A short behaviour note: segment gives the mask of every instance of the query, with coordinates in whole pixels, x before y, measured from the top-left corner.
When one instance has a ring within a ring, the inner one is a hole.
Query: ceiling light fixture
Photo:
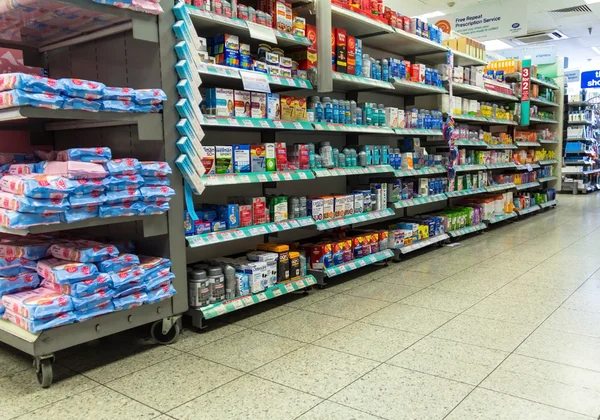
[[[596,47],[591,47],[592,50],[596,53],[600,55],[600,48]]]
[[[420,15],[415,17],[416,18],[426,21],[429,18],[433,18],[443,16],[445,15],[445,13],[440,11],[436,11],[432,12]]]
[[[591,4],[600,3],[600,0],[584,0],[586,4]]]
[[[513,48],[513,46],[501,40],[492,40],[488,41],[482,41],[485,46],[487,51],[492,51],[503,50]]]

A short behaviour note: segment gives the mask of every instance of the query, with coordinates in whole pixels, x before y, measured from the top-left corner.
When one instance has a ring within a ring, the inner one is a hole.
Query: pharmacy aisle
[[[600,261],[597,255],[600,206],[596,195],[578,196],[565,195],[557,209],[461,241],[460,247],[442,247],[386,268],[364,269],[359,276],[340,278],[324,290],[315,290],[308,296],[285,296],[214,320],[202,334],[186,330],[176,345],[157,346],[146,340],[118,335],[56,354],[57,381],[48,393],[38,389],[35,379],[26,373],[30,362],[8,348],[0,347],[0,407],[7,418],[39,419],[60,418],[68,420],[81,418],[82,406],[90,418],[100,412],[108,418],[160,417],[161,412],[177,419],[251,418],[266,419],[390,418],[471,419],[482,413],[496,417],[518,418],[535,411],[543,419],[578,419],[598,418],[600,393],[596,386],[600,365],[594,351],[600,346],[599,275]],[[177,381],[156,381],[157,377],[177,377]],[[232,394],[237,396],[236,404],[226,404]]]

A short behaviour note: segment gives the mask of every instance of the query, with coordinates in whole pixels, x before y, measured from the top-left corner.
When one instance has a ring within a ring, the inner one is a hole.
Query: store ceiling
[[[582,68],[587,69],[600,68],[600,54],[593,51],[590,47],[600,47],[600,3],[586,5],[591,8],[591,12],[571,16],[562,16],[549,12],[553,10],[585,5],[584,0],[528,0],[528,33],[533,33],[543,31],[559,30],[569,37],[568,39],[528,45],[528,46],[545,45],[551,45],[557,47],[557,56],[569,57],[569,68]],[[415,16],[439,10],[445,13],[449,13],[468,8],[476,8],[478,4],[489,3],[489,1],[467,0],[452,0],[456,3],[452,8],[448,6],[448,0],[387,0],[386,4],[406,15]],[[588,28],[593,28],[590,36]],[[519,45],[513,43],[517,48]]]

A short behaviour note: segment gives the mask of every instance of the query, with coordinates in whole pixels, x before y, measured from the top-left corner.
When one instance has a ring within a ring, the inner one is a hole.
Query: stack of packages
[[[0,179],[0,225],[9,228],[22,229],[37,225],[57,223],[61,222],[70,223],[96,217],[104,218],[109,217],[162,214],[169,210],[168,200],[176,193],[169,186],[168,174],[172,171],[167,162],[141,162],[132,158],[113,160],[111,150],[105,147],[68,149],[64,151],[45,153],[43,157],[49,160],[36,163],[26,163],[5,165],[0,167],[9,173]]]
[[[4,295],[1,300],[5,308],[4,318],[33,333],[73,322],[83,322],[91,318],[111,312],[127,309],[145,304],[152,304],[173,296],[176,292],[172,284],[174,276],[170,271],[171,261],[164,258],[139,256],[127,253],[120,253],[115,245],[82,239],[60,241],[51,245],[48,250],[49,258],[38,261],[36,279],[39,284],[38,274],[43,280],[41,287],[27,291]]]
[[[0,109],[22,106],[29,106],[54,109],[83,110],[93,112],[149,113],[162,111],[162,102],[167,99],[166,94],[160,89],[137,89],[118,87],[109,87],[99,82],[68,78],[60,79],[54,79],[22,73],[0,74]]]

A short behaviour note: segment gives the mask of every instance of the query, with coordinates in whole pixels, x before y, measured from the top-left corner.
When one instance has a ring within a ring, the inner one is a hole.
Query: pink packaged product
[[[31,238],[19,238],[9,237],[0,239],[0,257],[7,258],[25,258],[31,260],[38,260],[47,256],[47,252],[50,245],[49,241],[41,239]]]
[[[100,272],[105,273],[112,273],[127,270],[136,266],[140,263],[138,256],[133,254],[126,253],[122,253],[115,257],[111,258],[100,262],[96,264]]]
[[[121,271],[116,273],[109,273],[111,277],[112,281],[113,288],[120,291],[125,289],[129,286],[137,285],[143,282],[145,277],[145,270],[139,267],[134,267],[134,268],[126,270]]]
[[[108,301],[102,302],[98,304],[92,308],[84,311],[74,311],[75,317],[76,315],[77,322],[84,322],[90,319],[107,313],[114,312],[115,308],[112,299]]]
[[[97,268],[94,264],[88,263],[71,262],[54,258],[47,259],[38,261],[37,268],[38,275],[50,282],[61,284],[70,284],[95,278],[98,274]]]
[[[163,10],[158,2],[151,0],[132,0],[128,7],[130,9],[136,11],[150,14],[157,15],[163,12]],[[104,0],[93,0],[97,2],[101,2]]]
[[[0,277],[7,277],[16,276],[23,273],[28,273],[35,272],[37,264],[36,262],[25,258],[11,257],[0,257]]]
[[[67,197],[73,190],[75,186],[74,181],[65,178],[61,176],[36,174],[37,175],[23,175],[19,176],[11,175],[4,176],[0,181],[0,189],[3,191],[32,198],[46,198],[55,199]]]
[[[79,298],[95,294],[100,292],[109,290],[112,286],[112,280],[109,274],[105,273],[100,273],[97,277],[72,284],[60,284],[49,282],[45,280],[41,283],[43,287],[68,295]]]
[[[0,208],[0,225],[7,228],[18,229],[25,229],[34,226],[60,223],[60,215],[57,213],[42,213],[38,214],[34,213],[21,213],[16,211]]]
[[[62,94],[62,85],[60,81],[54,79],[22,73],[7,73],[5,74],[0,74],[0,91],[6,91],[14,89],[18,89],[26,92],[35,93],[47,93]]]
[[[43,173],[46,175],[53,175],[62,176],[69,179],[82,179],[89,180],[87,179],[105,178],[108,174],[101,164],[85,162],[71,161],[50,161],[44,163]]]
[[[60,214],[60,218],[61,222],[67,223],[71,223],[92,218],[99,216],[99,206],[95,205],[88,206],[78,207],[73,207]]]
[[[144,179],[141,175],[137,174],[130,174],[128,175],[118,175],[110,176],[106,179],[107,189],[110,191],[123,191],[129,189],[138,188],[144,184]]]
[[[114,245],[106,244],[100,242],[81,239],[83,240],[68,241],[56,243],[50,246],[49,253],[56,258],[76,262],[99,262],[115,257],[120,253]]]
[[[75,311],[86,311],[91,310],[98,306],[111,301],[112,297],[115,295],[115,291],[111,289],[106,290],[99,290],[93,294],[81,297],[72,297],[73,307]]]
[[[140,171],[141,167],[140,163],[137,159],[133,158],[126,158],[124,159],[116,159],[110,160],[104,164],[106,171],[112,175],[132,175],[136,174]]]
[[[15,294],[4,295],[2,298],[2,304],[8,309],[14,313],[30,319],[41,319],[56,315],[73,310],[73,303],[71,297],[55,291],[41,287],[32,290],[20,292]]]
[[[59,314],[59,315],[37,320],[30,319],[16,314],[7,309],[2,317],[25,330],[35,334],[44,330],[68,324],[72,323],[76,321],[76,315],[72,312],[67,312]]]
[[[107,163],[112,157],[112,153],[110,148],[106,147],[98,147],[94,148],[73,148],[57,152],[57,160],[62,161],[77,161],[95,163]]]

